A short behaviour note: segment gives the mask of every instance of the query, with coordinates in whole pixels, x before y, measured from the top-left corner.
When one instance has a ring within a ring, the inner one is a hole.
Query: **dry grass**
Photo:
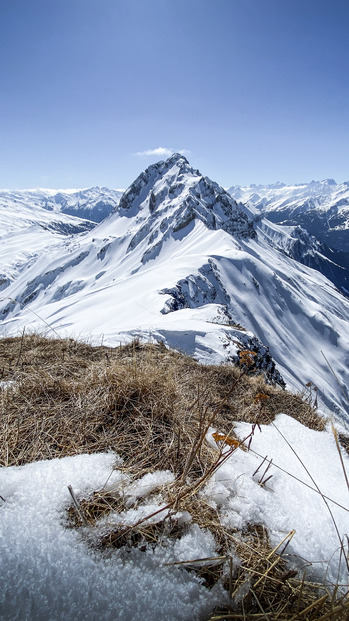
[[[38,335],[0,339],[0,381],[14,383],[1,391],[0,466],[19,465],[43,459],[111,450],[123,457],[123,468],[134,480],[158,469],[170,469],[176,476],[176,481],[161,489],[166,508],[154,524],[143,520],[132,527],[113,528],[98,539],[99,548],[136,546],[141,550],[150,545],[160,545],[164,537],[181,537],[184,530],[172,517],[176,511],[189,511],[194,522],[213,533],[220,559],[204,564],[188,560],[185,569],[198,573],[209,587],[221,580],[231,594],[231,607],[213,615],[211,619],[348,619],[349,602],[333,597],[319,586],[306,582],[288,570],[282,550],[272,551],[264,528],[256,525],[243,534],[223,529],[217,512],[198,493],[224,458],[224,453],[212,449],[204,441],[205,431],[211,423],[222,433],[234,438],[234,422],[239,421],[266,424],[282,411],[313,429],[323,430],[325,422],[302,397],[266,384],[261,375],[241,374],[241,369],[230,366],[202,366],[189,357],[167,349],[162,345],[133,343],[118,348],[94,347],[71,340],[48,339]],[[100,518],[112,511],[125,511],[124,498],[101,489],[89,498],[79,500],[83,515],[92,528]],[[70,525],[81,527],[80,519],[72,507],[69,511]],[[229,559],[233,548],[242,562],[236,569]]]
[[[177,474],[184,459],[191,449],[201,426],[218,407],[214,423],[222,432],[231,435],[234,421],[269,423],[280,410],[314,429],[323,429],[324,421],[301,397],[266,384],[262,376],[244,376],[226,400],[225,395],[240,373],[239,369],[231,366],[202,366],[187,356],[168,350],[160,345],[141,345],[137,342],[117,348],[95,347],[71,340],[48,339],[37,335],[0,339],[0,380],[14,382],[11,389],[1,391],[1,410],[0,465],[18,465],[42,459],[108,450],[114,450],[124,458],[126,468],[134,465],[152,468],[170,468]],[[211,453],[204,445],[194,461],[199,472],[204,472]],[[258,393],[265,393],[269,398],[263,402],[255,401]]]
[[[347,453],[348,455],[349,453],[349,435],[343,433],[339,433],[338,436],[339,441],[341,445],[345,450]]]
[[[295,619],[314,620],[337,619],[343,621],[348,620],[349,610],[349,603],[347,595],[338,597],[322,585],[306,581],[304,576],[299,577],[296,571],[288,569],[286,562],[287,556],[287,546],[295,531],[289,533],[277,548],[271,549],[267,533],[262,525],[254,525],[237,538],[228,533],[235,544],[235,549],[242,561],[241,565],[233,577],[232,605],[224,610],[218,610],[210,617],[210,621],[216,621],[226,619],[244,619],[289,621]]]
[[[186,524],[180,524],[171,513],[170,508],[176,505],[176,509],[187,510],[191,513],[194,522],[202,528],[209,529],[214,535],[219,556],[209,559],[191,559],[169,565],[178,565],[200,577],[206,588],[211,588],[220,580],[229,594],[229,604],[223,609],[214,611],[209,621],[221,619],[265,619],[287,621],[295,619],[305,619],[309,621],[331,619],[348,620],[349,604],[348,596],[329,589],[323,585],[306,580],[304,575],[300,577],[296,570],[289,568],[287,561],[287,547],[294,534],[292,530],[275,548],[271,547],[266,529],[261,525],[250,525],[245,532],[236,532],[222,526],[216,511],[201,498],[182,490],[182,498],[170,501],[164,518],[161,513],[157,522],[151,524],[144,520],[134,527],[122,526],[108,530],[97,539],[97,546],[103,551],[112,548],[129,550],[134,547],[143,552],[153,546],[168,545],[168,540],[181,538],[186,532]],[[97,520],[111,511],[119,512],[125,509],[122,499],[104,492],[96,492],[94,496],[81,502],[81,509],[90,524],[96,524]],[[70,508],[70,521],[76,526],[82,525],[76,513]],[[238,565],[231,556],[232,551],[241,560]],[[174,490],[169,487],[167,491],[169,500]],[[96,540],[92,538],[93,545],[96,545]]]

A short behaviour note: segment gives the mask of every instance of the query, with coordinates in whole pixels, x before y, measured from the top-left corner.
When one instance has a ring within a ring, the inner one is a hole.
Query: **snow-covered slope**
[[[260,185],[252,185],[247,187],[231,186],[228,191],[236,200],[265,213],[269,219],[276,223],[297,224],[305,228],[322,242],[337,250],[349,252],[349,181],[338,185],[332,178],[322,181],[313,181],[309,183],[288,186],[282,183],[264,186]]]
[[[48,249],[54,246],[64,244],[74,236],[92,229],[96,225],[89,221],[67,215],[58,210],[49,212],[41,206],[46,197],[48,191],[0,191],[0,219],[1,223],[0,234],[0,291],[7,287],[12,281],[16,279],[23,269],[27,269],[31,263],[39,258],[44,252],[47,256]]]
[[[77,190],[62,190],[60,191],[48,189],[30,190],[0,190],[0,206],[9,206],[12,208],[16,207],[25,213],[27,210],[37,212],[43,208],[59,216],[59,214],[66,214],[94,222],[100,222],[112,212],[116,207],[123,193],[121,190],[114,190],[103,187],[92,187],[87,189]]]
[[[344,295],[349,296],[349,253],[342,253],[328,247],[320,242],[306,230],[297,225],[290,226],[274,224],[266,218],[257,217],[254,221],[255,226],[258,231],[262,232],[274,246],[295,260],[307,266],[317,270],[328,278]]]
[[[292,233],[274,225],[253,225],[234,199],[215,183],[191,168],[183,156],[175,154],[166,161],[150,166],[126,191],[115,211],[91,231],[49,249],[45,256],[31,261],[3,291],[5,299],[0,303],[1,334],[18,333],[23,327],[43,329],[46,321],[61,336],[73,335],[116,344],[133,335],[164,340],[168,345],[179,348],[206,362],[216,363],[236,357],[238,348],[257,351],[257,363],[266,370],[271,381],[281,381],[273,362],[289,386],[300,389],[310,380],[318,386],[322,405],[342,417],[347,403],[332,372],[333,370],[345,393],[348,382],[349,352],[349,302],[324,276],[290,257]]]
[[[60,233],[64,235],[69,235],[89,230],[94,227],[92,223],[76,216],[75,218],[66,215],[59,209],[48,211],[44,208],[47,198],[48,191],[42,190],[15,191],[1,190],[0,195],[1,237],[11,232],[25,229],[34,225],[38,225],[44,229]]]

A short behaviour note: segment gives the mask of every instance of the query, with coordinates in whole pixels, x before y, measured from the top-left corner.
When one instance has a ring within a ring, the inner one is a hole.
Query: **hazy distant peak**
[[[349,183],[338,184],[331,177],[323,180],[314,180],[307,183],[288,185],[280,184],[261,186],[252,186],[245,187],[233,186],[228,190],[232,197],[246,205],[252,212],[265,214],[271,221],[288,225],[299,224],[326,245],[341,252],[348,253],[349,233]],[[345,265],[348,266],[348,259],[345,259]]]
[[[336,186],[337,185],[335,180],[331,178],[327,179],[326,179],[322,181],[322,183],[328,185],[332,186]]]

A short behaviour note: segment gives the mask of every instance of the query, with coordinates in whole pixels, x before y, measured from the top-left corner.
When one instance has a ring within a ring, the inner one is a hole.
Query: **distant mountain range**
[[[301,389],[310,381],[318,386],[322,407],[349,422],[345,395],[349,377],[349,299],[342,293],[347,285],[346,269],[323,253],[323,244],[298,223],[280,225],[272,221],[240,190],[239,203],[220,186],[191,167],[185,157],[175,154],[168,159],[148,167],[124,193],[98,188],[73,192],[33,191],[0,193],[0,213],[6,224],[1,233],[1,267],[0,334],[18,334],[23,328],[53,331],[61,336],[77,336],[97,342],[118,344],[134,336],[162,341],[169,346],[179,348],[207,363],[237,360],[239,350],[249,349],[255,352],[255,366],[262,371],[270,382]],[[332,282],[322,273],[331,270]]]
[[[79,190],[64,190],[60,191],[47,189],[25,190],[0,190],[0,204],[4,206],[7,205],[12,210],[16,209],[25,212],[28,206],[30,210],[37,208],[43,208],[56,214],[67,214],[82,219],[86,219],[96,223],[100,222],[111,213],[112,210],[116,207],[123,192],[122,190],[113,190],[103,187],[96,187]]]
[[[332,178],[298,185],[286,185],[282,183],[264,186],[260,185],[252,185],[247,187],[231,186],[228,191],[236,200],[251,207],[257,213],[264,213],[272,222],[293,225],[299,225],[306,229],[320,241],[336,250],[347,253],[349,249],[349,181],[338,185]]]

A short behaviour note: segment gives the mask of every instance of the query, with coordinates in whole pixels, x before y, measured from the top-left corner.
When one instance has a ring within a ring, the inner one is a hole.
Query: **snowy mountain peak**
[[[183,163],[189,165],[187,158],[185,158],[185,156],[179,153],[174,153],[173,155],[168,158],[167,162],[172,164],[179,163]]]
[[[335,180],[333,178],[329,178],[321,181],[322,184],[324,185],[331,186],[335,186],[337,185]]]
[[[141,174],[122,196],[117,211],[119,215],[136,219],[137,227],[128,249],[132,250],[147,238],[147,247],[143,256],[143,262],[153,257],[159,252],[164,241],[181,230],[181,237],[187,234],[196,221],[200,221],[210,230],[222,229],[232,235],[244,238],[254,237],[256,234],[252,223],[233,198],[222,188],[207,177],[203,177],[199,171],[192,168],[185,157],[179,154],[174,154],[169,159],[150,166]]]
[[[182,155],[175,153],[165,161],[161,161],[151,165],[137,177],[137,178],[126,191],[120,200],[119,209],[129,212],[132,206],[132,212],[142,206],[149,193],[155,185],[165,177],[168,176],[174,181],[182,175],[195,173],[189,164],[188,160]],[[200,172],[196,171],[197,175],[200,176]]]

